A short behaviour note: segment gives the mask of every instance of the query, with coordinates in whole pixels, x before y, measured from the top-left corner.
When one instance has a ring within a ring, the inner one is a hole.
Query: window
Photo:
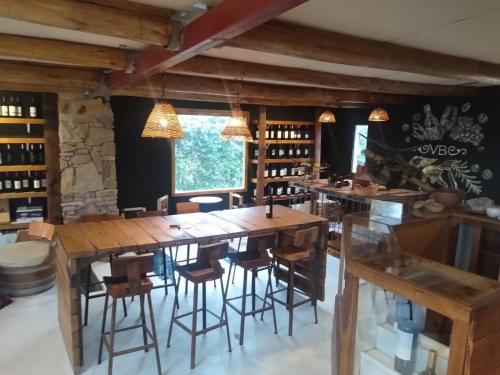
[[[356,172],[356,168],[358,164],[364,164],[366,160],[365,156],[364,151],[367,145],[367,141],[366,137],[368,136],[368,125],[356,125],[354,135],[353,147],[352,162],[352,172],[354,173]]]
[[[185,195],[196,192],[235,191],[245,190],[246,180],[246,142],[222,140],[220,134],[232,114],[228,111],[199,111],[176,109],[182,127],[185,135],[184,139],[175,141],[173,165],[173,190],[175,195]]]

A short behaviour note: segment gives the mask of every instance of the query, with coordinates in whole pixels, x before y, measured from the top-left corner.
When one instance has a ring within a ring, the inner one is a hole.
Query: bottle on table
[[[436,375],[436,370],[437,352],[434,350],[430,350],[428,355],[427,368],[419,373],[419,375]]]
[[[269,193],[266,199],[265,207],[266,217],[267,218],[272,218],[273,216],[273,198],[271,188],[269,188]]]
[[[395,353],[394,371],[395,370],[403,375],[413,375],[415,366],[416,354],[416,350],[418,335],[421,330],[420,325],[413,317],[413,309],[411,301],[400,297],[396,301],[396,312],[397,334]]]

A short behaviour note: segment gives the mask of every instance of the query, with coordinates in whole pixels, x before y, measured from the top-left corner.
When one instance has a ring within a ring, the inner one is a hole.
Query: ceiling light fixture
[[[368,121],[379,122],[384,122],[389,120],[389,116],[386,110],[380,107],[376,107],[378,108],[373,109],[369,116]]]
[[[232,111],[231,117],[221,133],[221,138],[227,140],[239,141],[248,142],[252,142],[253,138],[247,125],[247,119],[240,106],[240,88],[241,84],[239,82],[236,87],[236,102]]]
[[[330,111],[328,110],[324,110],[320,115],[318,119],[319,122],[324,123],[335,123],[336,121],[335,115]]]

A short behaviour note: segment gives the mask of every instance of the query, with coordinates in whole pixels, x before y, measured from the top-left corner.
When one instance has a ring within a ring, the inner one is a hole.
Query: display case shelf
[[[273,126],[314,126],[316,122],[310,121],[290,121],[270,120],[266,120],[266,125]]]
[[[24,192],[4,193],[0,194],[0,200],[5,199],[9,199],[28,198],[32,198],[47,197],[47,193],[46,191],[38,192],[30,191],[32,192]]]
[[[313,161],[313,159],[311,158],[295,158],[297,159],[291,158],[281,158],[279,159],[264,159],[264,163],[267,164],[286,164],[305,163],[309,163]],[[259,161],[256,159],[251,159],[251,163],[254,164],[258,164]]]
[[[45,171],[46,169],[46,165],[4,165],[0,166],[0,172],[14,172],[33,171]]]
[[[44,119],[36,118],[29,118],[11,117],[13,118],[7,117],[0,117],[0,124],[24,124],[37,125],[41,125],[45,124],[45,120]]]
[[[269,183],[280,182],[291,182],[303,179],[302,177],[277,177],[275,178],[265,178],[264,181],[265,184]],[[252,177],[251,182],[257,184],[258,180],[257,178],[253,178]]]
[[[0,144],[22,144],[26,143],[35,144],[40,144],[45,143],[45,139],[41,137],[32,138],[20,137],[14,137],[10,138],[0,138]]]
[[[314,144],[315,142],[314,140],[310,139],[266,139],[265,142],[267,144]],[[258,145],[259,141],[260,140],[254,140],[253,143]]]

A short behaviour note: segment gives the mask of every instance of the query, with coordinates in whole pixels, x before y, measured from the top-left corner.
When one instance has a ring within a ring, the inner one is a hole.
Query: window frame
[[[354,126],[353,139],[352,143],[351,162],[351,171],[352,173],[356,173],[356,167],[354,166],[354,162],[358,159],[356,158],[355,157],[355,145],[357,130],[358,127],[366,127],[367,131],[367,135],[368,137],[369,125],[370,124],[357,124]],[[365,164],[366,162],[366,157],[365,159]]]
[[[171,140],[170,148],[171,152],[171,195],[174,197],[178,197],[198,195],[203,195],[220,194],[234,192],[242,193],[247,191],[248,185],[248,142],[244,142],[243,153],[243,187],[236,189],[225,189],[203,190],[198,190],[186,192],[181,192],[177,193],[175,189],[175,140]],[[222,116],[226,115],[231,116],[232,110],[201,109],[185,108],[175,108],[176,115],[181,115]],[[246,121],[247,127],[249,123],[249,111],[242,111]]]

